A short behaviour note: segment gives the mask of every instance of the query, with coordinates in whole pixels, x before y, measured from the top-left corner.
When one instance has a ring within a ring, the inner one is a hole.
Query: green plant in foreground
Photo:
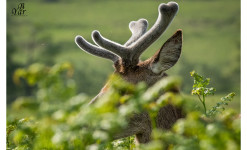
[[[207,115],[209,116],[213,116],[217,113],[221,112],[221,110],[225,110],[225,109],[224,105],[228,105],[228,102],[232,101],[232,100],[235,95],[235,93],[233,92],[231,93],[230,93],[226,96],[221,98],[221,102],[216,103],[216,105],[211,108],[208,112]]]
[[[222,106],[224,105],[228,105],[228,102],[232,101],[232,100],[235,95],[233,92],[224,97],[221,98],[221,102],[219,102],[208,111],[206,105],[206,96],[213,95],[216,90],[216,89],[212,87],[208,88],[207,85],[209,85],[210,81],[210,78],[206,78],[200,75],[194,71],[190,72],[190,74],[194,79],[194,83],[193,85],[192,92],[191,90],[192,95],[197,95],[199,99],[203,106],[204,110],[204,114],[207,116],[214,116],[218,111],[219,113],[221,108],[221,110],[225,110],[226,109]]]
[[[161,80],[149,88],[142,83],[135,85],[130,84],[116,76],[111,77],[112,82],[107,93],[89,107],[88,104],[89,98],[82,93],[74,95],[71,84],[71,78],[67,77],[67,71],[71,70],[67,64],[58,64],[52,67],[42,67],[37,75],[32,69],[23,69],[23,73],[19,74],[25,81],[35,78],[28,84],[37,85],[37,89],[31,97],[19,97],[9,108],[7,116],[7,149],[13,149],[38,150],[42,149],[57,150],[131,150],[137,149],[146,150],[162,150],[166,149],[173,150],[240,150],[240,134],[241,132],[239,115],[232,110],[228,109],[216,116],[208,118],[200,111],[195,108],[195,101],[177,93],[173,93],[171,89],[178,88],[180,85],[179,78],[173,77],[167,77]],[[127,125],[128,118],[134,113],[139,113],[145,111],[149,112],[151,120],[155,120],[158,110],[169,104],[179,107],[186,113],[186,117],[178,120],[170,130],[161,130],[153,123],[152,140],[146,144],[136,144],[133,136],[120,139],[114,140],[114,135],[124,129]],[[231,94],[222,99],[222,102],[227,102],[234,96]],[[221,102],[218,107],[212,111],[217,111],[226,104]],[[57,86],[62,89],[56,90]],[[37,69],[37,66],[33,68]]]
[[[32,149],[33,147],[33,141],[35,138],[37,134],[36,135],[37,126],[35,126],[33,122],[27,118],[25,118],[18,120],[14,120],[11,124],[7,126],[7,132],[6,137],[7,145],[7,149],[13,149],[11,148],[20,149]]]

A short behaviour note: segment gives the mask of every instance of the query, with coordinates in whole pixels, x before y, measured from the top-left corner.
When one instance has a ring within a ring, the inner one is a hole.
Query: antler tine
[[[167,28],[172,21],[178,11],[179,7],[177,3],[175,2],[170,2],[167,4],[160,4],[158,10],[159,10],[159,14],[158,18],[155,23],[150,30],[137,40],[130,48],[134,50],[135,50],[134,59],[139,59],[139,57],[152,43],[158,39]]]
[[[132,35],[128,41],[123,45],[125,46],[129,46],[141,37],[147,30],[148,25],[148,21],[145,19],[140,19],[137,21],[131,21],[129,24],[129,29],[131,30],[132,34]]]
[[[95,55],[100,57],[109,59],[113,61],[114,63],[118,61],[119,59],[120,58],[116,55],[104,49],[91,44],[82,37],[80,36],[76,36],[75,41],[75,42],[78,46],[80,48],[86,52],[91,53],[89,54]]]
[[[100,46],[114,53],[123,58],[127,58],[126,53],[127,55],[126,51],[127,51],[126,47],[125,47],[120,44],[107,39],[102,36],[99,31],[96,30],[92,32],[92,37],[95,43]]]

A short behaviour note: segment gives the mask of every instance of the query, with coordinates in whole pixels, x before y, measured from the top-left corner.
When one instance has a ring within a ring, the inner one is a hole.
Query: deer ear
[[[159,51],[157,51],[155,55],[151,58],[152,61],[150,65],[151,70],[155,73],[157,73],[157,74],[169,69],[170,68],[174,65],[175,65],[179,58],[181,53],[182,43],[182,30],[177,30],[175,34],[166,41]]]

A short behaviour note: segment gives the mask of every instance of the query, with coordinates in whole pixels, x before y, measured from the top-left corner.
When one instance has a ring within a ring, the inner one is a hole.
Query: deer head
[[[138,21],[133,21],[129,23],[129,27],[132,33],[132,35],[128,41],[123,45],[120,44],[107,39],[100,34],[99,31],[92,31],[92,38],[94,42],[95,42],[97,46],[93,45],[80,36],[76,36],[75,41],[78,46],[83,50],[91,54],[111,60],[114,64],[115,69],[115,73],[121,76],[127,81],[135,84],[141,81],[146,82],[149,86],[153,84],[160,79],[166,75],[165,71],[175,65],[179,58],[181,53],[182,43],[182,30],[177,30],[175,34],[167,40],[161,48],[150,58],[144,61],[140,61],[140,56],[152,43],[158,39],[167,28],[175,16],[178,10],[178,4],[174,2],[170,2],[167,4],[160,4],[158,9],[159,13],[157,20],[148,32],[147,30],[148,24],[147,20],[143,19],[139,19]]]
[[[75,41],[79,48],[91,54],[111,60],[114,63],[115,71],[114,73],[120,75],[124,79],[129,82],[135,84],[142,81],[146,82],[147,86],[151,86],[159,80],[168,75],[164,72],[175,65],[179,58],[181,53],[182,43],[182,30],[177,30],[174,35],[170,37],[156,53],[150,58],[144,61],[140,61],[140,56],[152,43],[158,39],[167,28],[172,21],[178,11],[178,4],[174,2],[170,2],[166,4],[160,4],[158,9],[159,13],[157,20],[150,30],[147,31],[148,24],[147,20],[143,19],[139,19],[138,21],[133,21],[129,23],[129,27],[132,35],[128,41],[123,45],[120,44],[107,39],[100,34],[99,31],[92,31],[92,38],[96,45],[91,44],[84,39],[84,38],[80,36],[76,36]],[[141,142],[145,142],[149,140],[151,131],[149,133],[150,125],[151,124],[141,123],[136,123],[133,121],[134,126],[129,127],[128,131],[124,133],[121,137],[127,136],[132,134],[143,135],[138,138]],[[169,111],[176,111],[170,106],[160,111],[160,117],[158,116],[159,123],[161,128],[169,128],[171,124],[170,121],[167,125],[167,120],[172,120],[172,124],[173,122],[180,117],[176,116],[170,119],[164,119],[164,115],[169,114]],[[140,116],[136,116],[136,118],[141,116],[143,122],[149,122],[149,118],[147,114],[141,114]],[[97,97],[103,94],[107,89],[107,83],[101,91],[91,102],[91,103],[95,101]],[[144,125],[148,126],[142,131]],[[141,120],[133,118],[133,120]],[[138,127],[139,124],[143,127]]]

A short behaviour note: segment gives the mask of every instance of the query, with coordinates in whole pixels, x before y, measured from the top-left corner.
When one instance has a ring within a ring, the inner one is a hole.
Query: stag
[[[93,55],[105,58],[113,61],[115,70],[114,73],[120,76],[128,82],[135,84],[141,82],[145,82],[147,86],[151,86],[162,78],[168,75],[164,72],[173,66],[174,66],[180,57],[182,45],[182,30],[180,29],[175,32],[152,57],[144,61],[140,61],[140,56],[152,43],[158,39],[167,28],[177,13],[179,8],[177,2],[170,2],[166,4],[163,3],[159,5],[158,9],[159,13],[158,17],[154,25],[147,31],[148,23],[146,19],[140,19],[137,21],[133,21],[128,24],[132,35],[128,41],[123,45],[112,41],[102,36],[99,31],[92,31],[92,38],[96,45],[94,45],[85,40],[82,36],[76,36],[75,41],[79,48]],[[148,113],[144,112],[143,113],[134,115],[130,120],[125,131],[116,135],[115,138],[121,138],[136,135],[136,140],[141,143],[146,143],[150,141],[152,129],[150,117]],[[183,115],[181,110],[170,105],[168,105],[159,110],[156,121],[157,127],[163,129],[170,129],[173,124],[180,118],[184,116]],[[97,96],[91,100],[91,103],[95,102],[98,98],[107,91],[107,86],[105,85]]]

